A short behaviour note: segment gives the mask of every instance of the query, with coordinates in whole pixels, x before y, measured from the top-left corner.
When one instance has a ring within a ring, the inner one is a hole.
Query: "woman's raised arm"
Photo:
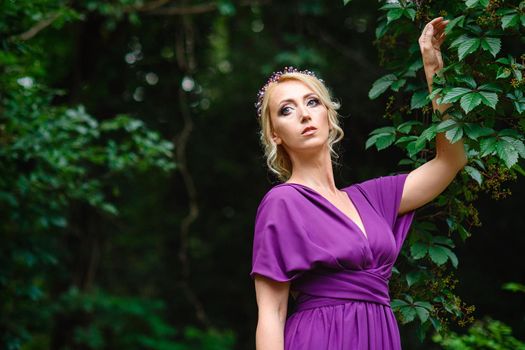
[[[458,172],[466,165],[468,160],[464,148],[462,139],[452,144],[446,138],[444,132],[436,134],[436,157],[410,172],[406,179],[399,210],[399,214],[418,208],[435,198],[452,182]],[[444,21],[442,17],[438,17],[429,22],[424,28],[418,41],[420,46],[427,83],[430,93],[432,89],[433,75],[443,68],[443,63],[440,48],[445,38],[444,30],[449,21]],[[437,95],[432,101],[433,110],[439,110],[443,116],[443,121],[451,117],[445,112],[452,104],[437,104]]]

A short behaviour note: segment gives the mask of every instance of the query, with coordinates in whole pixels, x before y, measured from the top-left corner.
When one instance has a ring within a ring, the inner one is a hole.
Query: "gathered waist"
[[[364,301],[378,303],[390,307],[390,300],[388,284],[389,280],[372,271],[361,270],[313,271],[295,282],[294,288],[301,293],[296,299],[295,310],[298,311],[321,306],[342,304],[352,300],[357,301]]]

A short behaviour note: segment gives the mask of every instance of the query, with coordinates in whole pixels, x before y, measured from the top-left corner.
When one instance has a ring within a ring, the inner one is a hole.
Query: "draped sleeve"
[[[398,215],[399,208],[401,203],[402,194],[408,173],[399,173],[401,174],[384,176],[367,180],[357,185],[365,191],[368,198],[378,213],[384,218],[388,225],[392,230],[396,243],[397,251],[399,252],[405,240],[411,226],[415,214],[415,210],[408,211],[402,215]]]
[[[323,260],[334,258],[330,256],[328,258],[325,252],[313,243],[309,238],[304,222],[304,216],[301,212],[300,205],[301,198],[293,188],[288,186],[271,189],[263,198],[258,207],[255,218],[251,277],[254,278],[256,274],[262,275],[271,279],[282,282],[294,280]]]

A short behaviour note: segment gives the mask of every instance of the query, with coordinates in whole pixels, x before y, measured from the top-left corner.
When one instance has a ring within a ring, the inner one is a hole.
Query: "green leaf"
[[[407,8],[404,13],[407,17],[413,21],[415,20],[416,12],[416,10],[412,8]]]
[[[398,2],[389,2],[378,8],[381,10],[388,10],[398,8],[402,9],[402,7],[400,3]]]
[[[481,99],[482,103],[494,109],[496,109],[496,105],[498,101],[498,97],[496,93],[492,92],[482,91],[480,91],[478,92],[481,97]]]
[[[414,141],[407,144],[406,148],[410,157],[412,157],[420,151],[426,146],[426,140],[423,138],[418,138],[418,139]]]
[[[464,41],[459,45],[458,50],[458,56],[460,61],[466,56],[469,54],[474,52],[480,47],[481,41],[479,38],[468,38],[468,39]]]
[[[501,18],[501,26],[503,30],[504,30],[511,27],[517,27],[519,23],[520,19],[520,15],[516,12],[514,12],[514,13],[506,15]]]
[[[343,4],[346,5],[352,0],[343,0]]]
[[[457,122],[453,119],[447,119],[445,120],[444,120],[438,124],[435,130],[437,132],[442,132],[447,131],[453,128],[457,125]]]
[[[448,259],[448,255],[446,250],[450,250],[448,248],[441,246],[433,245],[435,246],[430,246],[428,250],[431,260],[438,265],[441,265],[445,263]]]
[[[387,13],[387,24],[389,24],[393,21],[398,19],[403,15],[404,9],[400,8],[396,8],[389,10]]]
[[[380,136],[380,134],[375,134],[377,135],[373,135],[369,138],[367,140],[365,144],[365,149],[367,149],[369,148],[376,143],[377,140]]]
[[[408,287],[410,287],[417,283],[422,281],[426,281],[427,274],[423,271],[421,270],[416,270],[410,272],[405,275],[405,277]]]
[[[401,144],[401,143],[414,141],[418,139],[418,137],[414,135],[409,135],[411,136],[403,136],[399,138],[395,141],[395,144]]]
[[[392,144],[395,140],[395,135],[393,134],[380,134],[375,143],[378,150],[381,150],[386,148]]]
[[[413,244],[412,244],[410,248],[410,251],[413,258],[417,260],[422,258],[425,257],[428,251],[428,245],[422,242],[417,242]]]
[[[397,126],[397,131],[404,134],[408,134],[411,130],[413,125],[422,125],[422,122],[414,120],[410,120],[405,122]]]
[[[457,76],[455,81],[467,83],[466,84],[472,89],[475,89],[477,86],[476,82],[472,76]]]
[[[388,74],[376,80],[373,84],[373,85],[368,94],[369,99],[374,99],[381,95],[387,89],[392,85],[392,83],[398,79],[396,75],[392,74]]]
[[[488,6],[489,2],[489,0],[466,0],[465,5],[470,8],[472,7],[479,6],[485,8]]]
[[[399,299],[392,299],[390,303],[392,309],[397,309],[402,307],[409,306],[409,305],[406,301]]]
[[[457,269],[458,265],[458,259],[455,253],[451,250],[447,248],[445,248],[447,255],[451,262],[453,266],[453,267]]]
[[[456,87],[447,92],[444,96],[441,102],[444,103],[450,103],[455,102],[461,98],[464,95],[473,91],[473,90],[465,88],[460,87]]]
[[[464,169],[471,178],[473,178],[480,186],[482,183],[482,176],[480,172],[475,168],[471,166],[467,165],[464,168]]]
[[[403,317],[403,319],[402,323],[405,324],[409,322],[413,321],[416,315],[416,312],[414,307],[406,306],[408,307],[402,307],[400,310]]]
[[[501,93],[502,91],[502,90],[497,84],[493,83],[486,83],[488,84],[484,84],[478,87],[478,89],[483,90],[494,92],[498,92]]]
[[[379,134],[390,133],[395,134],[396,130],[396,128],[392,126],[384,126],[386,127],[381,127],[374,130],[369,134]]]
[[[525,285],[518,283],[514,282],[510,282],[505,284],[502,286],[502,289],[511,291],[516,292],[524,292],[525,294]]]
[[[420,137],[426,140],[430,140],[435,137],[437,125],[436,124],[432,124],[421,133]]]
[[[494,154],[492,153],[496,152],[496,148],[497,138],[495,137],[489,137],[487,138],[481,139],[480,144],[480,155],[481,157],[485,157],[487,155]]]
[[[437,318],[430,316],[429,318],[435,330],[439,332],[441,329],[442,328],[441,323]]]
[[[446,131],[445,135],[448,140],[453,144],[460,140],[463,136],[463,129],[461,125],[459,123],[458,126],[447,131]]]
[[[420,90],[415,92],[412,96],[410,106],[411,109],[421,108],[428,104],[430,101],[428,100],[428,96],[429,94],[427,90]]]
[[[396,92],[399,91],[400,88],[405,85],[406,81],[406,79],[399,79],[395,81],[394,81],[391,86],[391,89]]]
[[[461,16],[455,18],[451,20],[450,21],[447,25],[444,32],[447,36],[453,28],[457,25],[462,27],[465,19],[465,15],[461,15]]]
[[[480,126],[479,124],[471,123],[464,123],[464,130],[468,137],[476,141],[479,137],[491,135],[492,134],[496,132],[493,129]]]
[[[509,77],[510,76],[512,72],[509,68],[505,67],[499,67],[497,73],[496,79],[505,78]]]
[[[415,309],[418,316],[422,323],[427,321],[427,320],[429,316],[429,311],[425,308],[420,307],[416,307]]]
[[[516,150],[520,156],[520,157],[525,158],[525,144],[523,143],[524,142],[513,137],[507,136],[503,136],[502,139],[510,143]]]
[[[500,159],[502,159],[507,167],[508,168],[510,168],[517,162],[518,158],[518,153],[516,149],[512,146],[512,144],[504,140],[501,140],[496,143],[496,152]]]
[[[495,58],[500,49],[501,49],[501,39],[492,37],[485,37],[481,39],[481,46],[484,50],[488,50]]]
[[[382,20],[377,26],[375,32],[376,39],[378,39],[382,37],[386,32],[388,28],[386,20]]]
[[[471,233],[466,230],[462,225],[458,225],[458,231],[463,242],[469,237],[471,236]]]
[[[454,48],[458,46],[470,38],[467,34],[462,34],[453,41],[449,46],[450,48]]]
[[[449,237],[443,236],[434,236],[433,238],[432,236],[432,241],[434,244],[437,243],[443,245],[449,246],[450,247],[454,247],[454,245],[453,241]]]
[[[465,112],[467,114],[482,102],[482,98],[480,94],[476,92],[472,92],[461,97],[460,104],[462,108]]]

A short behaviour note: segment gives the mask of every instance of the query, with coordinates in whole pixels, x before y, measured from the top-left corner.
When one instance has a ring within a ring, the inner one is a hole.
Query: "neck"
[[[338,193],[339,191],[335,184],[333,173],[332,162],[327,144],[322,150],[318,150],[314,152],[310,149],[308,153],[304,152],[295,152],[291,155],[292,167],[292,174],[286,182],[299,183],[326,193]]]

